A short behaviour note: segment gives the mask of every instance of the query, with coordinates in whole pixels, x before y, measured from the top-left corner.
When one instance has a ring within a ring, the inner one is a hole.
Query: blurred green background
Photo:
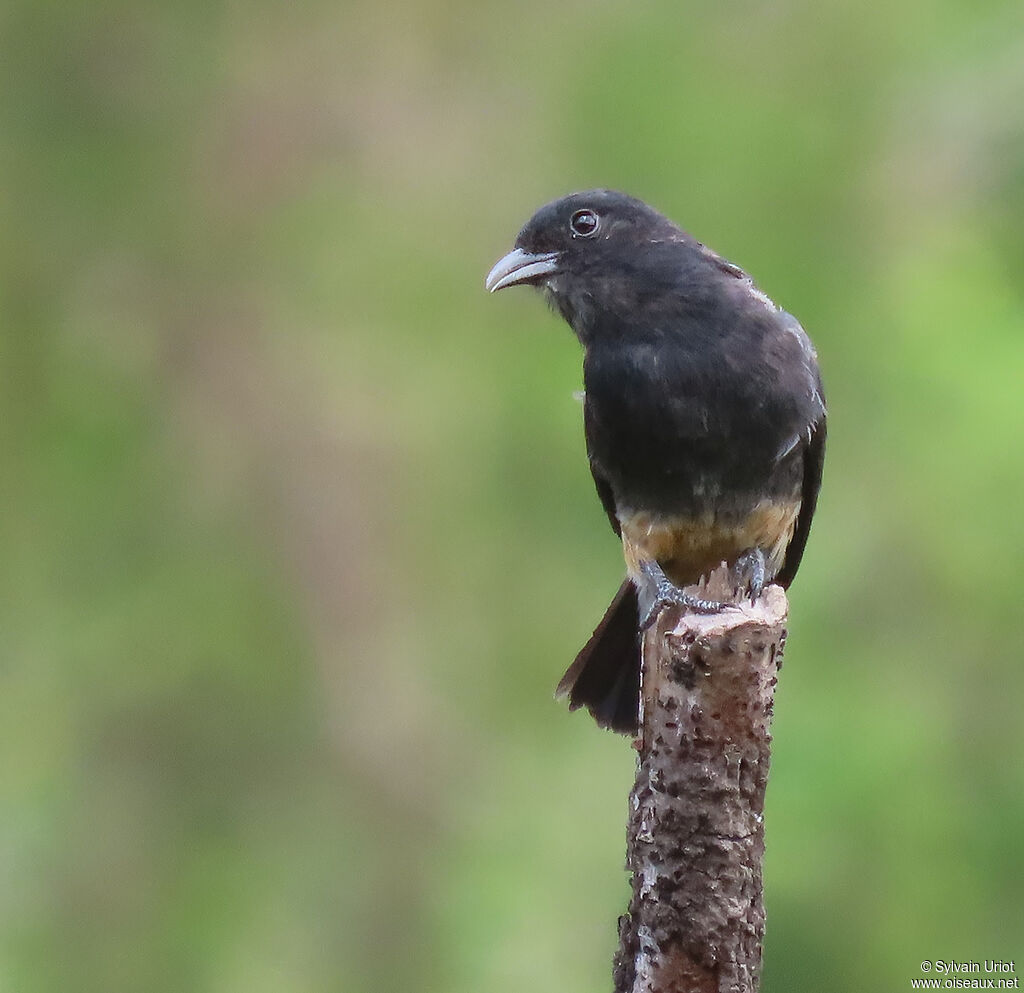
[[[609,184],[643,196],[753,275],[816,339],[830,399],[830,452],[818,518],[794,595],[768,806],[766,992],[904,990],[924,958],[1024,958],[1024,647],[1021,634],[1024,467],[1024,14],[1019,1],[694,3],[408,3],[67,3],[9,0],[0,13],[0,314],[0,543],[4,558],[0,596],[0,990],[23,993],[607,990],[617,917],[627,903],[623,829],[634,761],[629,745],[552,702],[552,688],[618,586],[622,559],[588,478],[579,408],[580,354],[570,331],[527,291],[488,298],[482,279],[537,205],[573,189]]]

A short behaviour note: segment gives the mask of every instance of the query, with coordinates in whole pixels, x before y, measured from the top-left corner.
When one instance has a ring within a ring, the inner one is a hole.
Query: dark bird
[[[716,254],[648,205],[620,192],[596,190],[573,194],[542,207],[518,234],[514,249],[494,266],[485,283],[490,292],[520,284],[536,285],[573,329],[584,349],[584,424],[589,462],[600,499],[624,551],[627,577],[594,633],[560,682],[557,695],[568,695],[571,710],[586,705],[599,724],[626,733],[636,732],[640,677],[640,632],[666,602],[705,612],[723,607],[683,591],[725,561],[752,598],[770,581],[788,588],[801,562],[820,485],[826,433],[826,412],[815,349],[798,321],[763,294],[744,271]]]

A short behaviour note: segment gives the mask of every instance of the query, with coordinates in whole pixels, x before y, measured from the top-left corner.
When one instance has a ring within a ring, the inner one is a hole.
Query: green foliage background
[[[536,205],[570,190],[605,184],[640,194],[748,271],[805,325],[819,346],[830,402],[830,452],[820,512],[793,599],[792,630],[778,703],[768,819],[766,992],[904,990],[924,958],[1024,958],[1024,676],[1021,625],[1024,471],[1024,14],[1019,2],[863,2],[583,3],[142,3],[11,0],[0,13],[0,314],[0,548],[0,803],[0,989],[26,993],[590,990],[608,988],[616,918],[627,902],[622,839],[633,760],[628,744],[553,704],[550,690],[617,586],[622,560],[587,477],[578,404],[579,352],[570,332],[526,291],[487,298],[482,278]]]

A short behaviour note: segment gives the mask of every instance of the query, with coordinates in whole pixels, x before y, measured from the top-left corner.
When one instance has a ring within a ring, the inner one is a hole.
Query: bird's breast
[[[606,479],[615,496],[616,505],[698,520],[723,512],[735,519],[765,497],[787,500],[799,493],[803,455],[799,447],[789,444],[800,429],[803,413],[790,399],[789,388],[772,377],[753,349],[747,356],[718,340],[691,334],[625,336],[617,343],[589,347],[584,365],[586,437],[594,472]]]

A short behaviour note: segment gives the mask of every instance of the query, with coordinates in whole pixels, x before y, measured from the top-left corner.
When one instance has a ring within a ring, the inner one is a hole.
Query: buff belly
[[[787,546],[792,538],[800,507],[800,500],[782,501],[762,500],[744,518],[724,520],[710,513],[697,518],[656,515],[646,512],[623,513],[619,515],[625,560],[629,576],[639,583],[642,579],[641,563],[656,561],[676,586],[690,586],[723,562],[731,564],[746,551],[759,547],[765,555],[767,579],[773,578],[782,568]]]

